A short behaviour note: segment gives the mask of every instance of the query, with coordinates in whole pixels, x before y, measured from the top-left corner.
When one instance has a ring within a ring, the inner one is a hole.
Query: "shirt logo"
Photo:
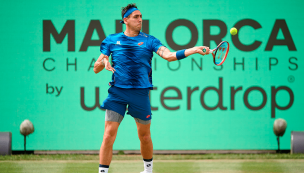
[[[118,42],[116,44],[120,45],[120,41],[116,41]]]
[[[147,115],[146,118],[149,118],[150,116],[151,115]]]
[[[140,46],[145,42],[139,42],[138,45]]]

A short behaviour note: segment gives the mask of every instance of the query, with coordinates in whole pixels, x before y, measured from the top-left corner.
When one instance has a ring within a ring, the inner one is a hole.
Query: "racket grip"
[[[215,51],[213,50],[209,50],[209,53],[213,53]]]

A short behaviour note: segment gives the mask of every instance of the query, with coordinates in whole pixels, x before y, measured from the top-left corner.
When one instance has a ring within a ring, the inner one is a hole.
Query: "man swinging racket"
[[[153,52],[155,52],[164,59],[168,61],[173,61],[180,60],[190,55],[197,53],[203,55],[208,54],[209,48],[204,46],[200,46],[174,52],[170,52],[158,39],[150,35],[141,32],[142,24],[142,15],[135,4],[129,4],[121,10],[123,20],[120,22],[126,25],[125,32],[110,35],[103,40],[100,47],[101,54],[95,63],[94,68],[95,73],[102,71],[104,67],[108,70],[113,72],[108,92],[108,96],[100,107],[106,110],[105,117],[105,129],[102,144],[100,150],[100,159],[99,172],[107,173],[112,159],[112,149],[117,133],[118,128],[124,117],[127,106],[128,106],[128,112],[135,120],[137,126],[138,134],[140,141],[140,148],[144,163],[144,171],[141,173],[152,173],[153,167],[153,146],[150,133],[151,117],[152,116],[149,98],[149,92],[152,88],[152,76],[151,61],[153,56]],[[112,65],[110,64],[108,56],[112,55]]]

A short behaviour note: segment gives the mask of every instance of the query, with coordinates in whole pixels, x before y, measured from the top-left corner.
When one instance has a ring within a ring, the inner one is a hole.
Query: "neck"
[[[127,27],[124,33],[126,36],[133,37],[138,36],[139,32],[140,31],[135,31],[128,28]]]

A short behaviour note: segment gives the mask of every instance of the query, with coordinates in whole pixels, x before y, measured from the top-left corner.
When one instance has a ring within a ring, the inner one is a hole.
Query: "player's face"
[[[140,11],[136,10],[138,11],[135,11],[131,14],[127,20],[127,24],[131,29],[139,32],[141,30],[142,24],[142,13],[141,15]]]

